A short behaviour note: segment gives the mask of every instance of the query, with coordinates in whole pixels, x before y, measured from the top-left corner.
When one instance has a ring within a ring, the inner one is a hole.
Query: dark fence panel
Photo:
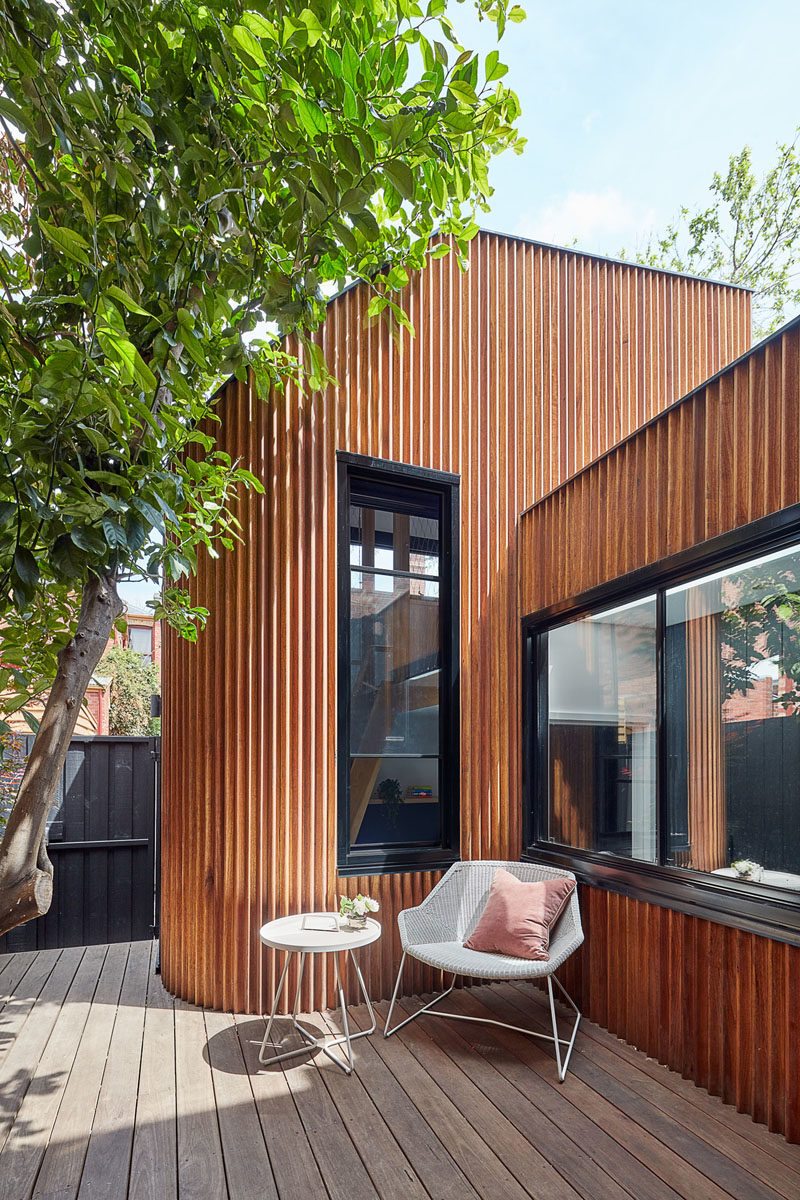
[[[0,939],[0,952],[148,939],[153,934],[155,903],[156,797],[158,760],[156,739],[140,737],[75,738],[71,742],[49,826],[48,852],[54,865],[54,895],[50,910],[44,917],[27,923]]]
[[[800,718],[793,716],[724,724],[726,763],[728,852],[730,861],[745,857],[752,859],[768,869],[800,873],[800,822],[797,817],[800,794]]]

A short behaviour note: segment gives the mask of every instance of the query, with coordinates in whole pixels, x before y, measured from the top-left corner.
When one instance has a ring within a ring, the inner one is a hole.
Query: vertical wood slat
[[[523,613],[534,611],[800,501],[800,322],[795,321],[677,406],[666,409],[649,428],[638,432],[522,515],[520,527],[520,605]],[[583,949],[584,969],[571,968],[588,1015],[665,1063],[793,1141],[800,1139],[800,1088],[797,1055],[800,1044],[800,948],[662,909],[659,939],[633,918],[637,901],[592,892],[592,947]],[[719,827],[719,749],[710,711],[699,723],[697,794],[705,798],[698,815],[705,825],[694,832],[711,868],[724,856],[724,830]],[[610,1009],[583,983],[588,963],[609,980]],[[660,1011],[656,1041],[645,1044],[637,1013]],[[708,662],[710,629],[696,629],[692,653]],[[655,465],[646,454],[654,437],[659,447]],[[600,557],[587,555],[587,546],[601,544]]]
[[[793,322],[716,378],[663,410],[647,428],[628,434],[626,439],[524,511],[520,520],[519,567],[520,606],[523,613],[533,612],[800,501],[800,321]]]
[[[419,901],[438,878],[431,872],[340,880],[335,871],[336,625],[336,450],[345,450],[461,474],[461,852],[466,857],[515,857],[521,848],[520,727],[517,540],[518,514],[531,502],[742,351],[749,342],[748,293],[510,238],[480,233],[470,245],[470,270],[463,276],[449,256],[413,277],[402,299],[418,331],[399,351],[382,325],[364,326],[367,294],[357,286],[334,300],[318,337],[340,388],[304,397],[293,388],[261,400],[249,385],[229,383],[220,404],[219,445],[265,481],[265,497],[247,493],[237,503],[245,544],[215,560],[203,558],[191,594],[212,611],[196,646],[167,635],[164,650],[162,971],[169,988],[189,1001],[244,1011],[262,1010],[274,987],[276,958],[262,950],[256,933],[263,921],[290,911],[334,906],[340,891],[367,890],[380,900],[384,937],[362,956],[373,996],[388,995],[399,956],[395,913]],[[308,971],[302,1003],[315,1008],[332,1000],[332,964]],[[716,341],[696,338],[709,307],[719,317]],[[432,973],[415,965],[408,986],[432,986]]]
[[[799,1028],[797,999],[800,986],[800,949],[605,891],[580,885],[580,899],[586,939],[561,976],[587,1018],[593,1020],[701,1086],[796,1143],[800,1138],[797,1054]],[[660,1014],[654,1042],[646,1031],[647,1013]]]

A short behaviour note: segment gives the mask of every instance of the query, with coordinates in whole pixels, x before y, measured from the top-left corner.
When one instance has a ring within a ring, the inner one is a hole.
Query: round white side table
[[[272,1064],[307,1052],[310,1047],[319,1048],[349,1075],[354,1069],[352,1042],[375,1031],[376,1019],[361,971],[352,951],[377,941],[381,933],[381,924],[369,917],[364,930],[352,930],[339,926],[339,919],[329,913],[310,913],[283,917],[265,924],[259,932],[263,945],[285,952],[287,956],[276,990],[259,1055],[261,1064]],[[296,1018],[306,958],[310,954],[333,954],[344,1034],[332,1038],[320,1037],[304,1028]],[[296,953],[301,956],[291,1020],[294,1028],[306,1042],[305,1046],[269,1056],[266,1052],[277,1010],[291,960]],[[349,1027],[339,962],[340,952],[349,953],[371,1020],[371,1028],[351,1034]],[[335,917],[338,928],[334,931],[304,928],[304,922],[309,918]],[[346,1045],[347,1060],[332,1052],[332,1047]]]

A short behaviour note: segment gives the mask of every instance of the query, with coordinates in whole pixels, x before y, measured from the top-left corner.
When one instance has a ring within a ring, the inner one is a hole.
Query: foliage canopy
[[[489,191],[488,164],[495,152],[522,145],[514,130],[518,101],[501,80],[506,71],[495,50],[483,59],[461,45],[441,0],[349,0],[64,0],[0,0],[0,131],[4,150],[0,242],[0,691],[11,695],[7,708],[21,707],[54,679],[57,652],[69,642],[87,579],[167,575],[159,614],[190,638],[203,618],[180,581],[195,569],[198,551],[232,546],[238,530],[231,504],[237,488],[262,485],[213,445],[213,390],[223,376],[254,370],[261,395],[290,377],[316,389],[329,383],[322,355],[310,336],[324,318],[326,290],[356,277],[375,290],[368,314],[406,321],[390,294],[429,258],[448,252],[430,236],[438,227],[461,257]],[[524,15],[505,0],[475,0],[480,13],[502,29]],[[274,336],[256,336],[266,323],[277,333],[299,332],[300,360],[291,359]]]
[[[715,173],[709,189],[713,198],[709,206],[692,209],[683,206],[678,217],[660,236],[653,236],[635,257],[641,263],[752,287],[754,336],[766,337],[800,309],[800,161],[795,142],[777,145],[777,162],[759,179],[754,171],[750,146],[731,156],[725,174]]]
[[[114,644],[101,658],[97,673],[111,678],[110,693],[109,734],[116,736],[148,736],[152,733],[151,696],[159,691],[160,685],[158,668],[135,650]]]

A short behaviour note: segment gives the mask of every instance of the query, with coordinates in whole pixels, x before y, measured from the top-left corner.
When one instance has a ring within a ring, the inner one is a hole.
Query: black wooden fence
[[[728,860],[749,858],[770,869],[800,874],[800,719],[796,715],[725,724]]]
[[[156,890],[156,816],[158,793],[158,739],[139,737],[75,737],[71,743],[49,826],[48,852],[54,865],[54,894],[49,914],[13,930],[0,941],[0,952],[137,940],[152,937],[155,920]]]

